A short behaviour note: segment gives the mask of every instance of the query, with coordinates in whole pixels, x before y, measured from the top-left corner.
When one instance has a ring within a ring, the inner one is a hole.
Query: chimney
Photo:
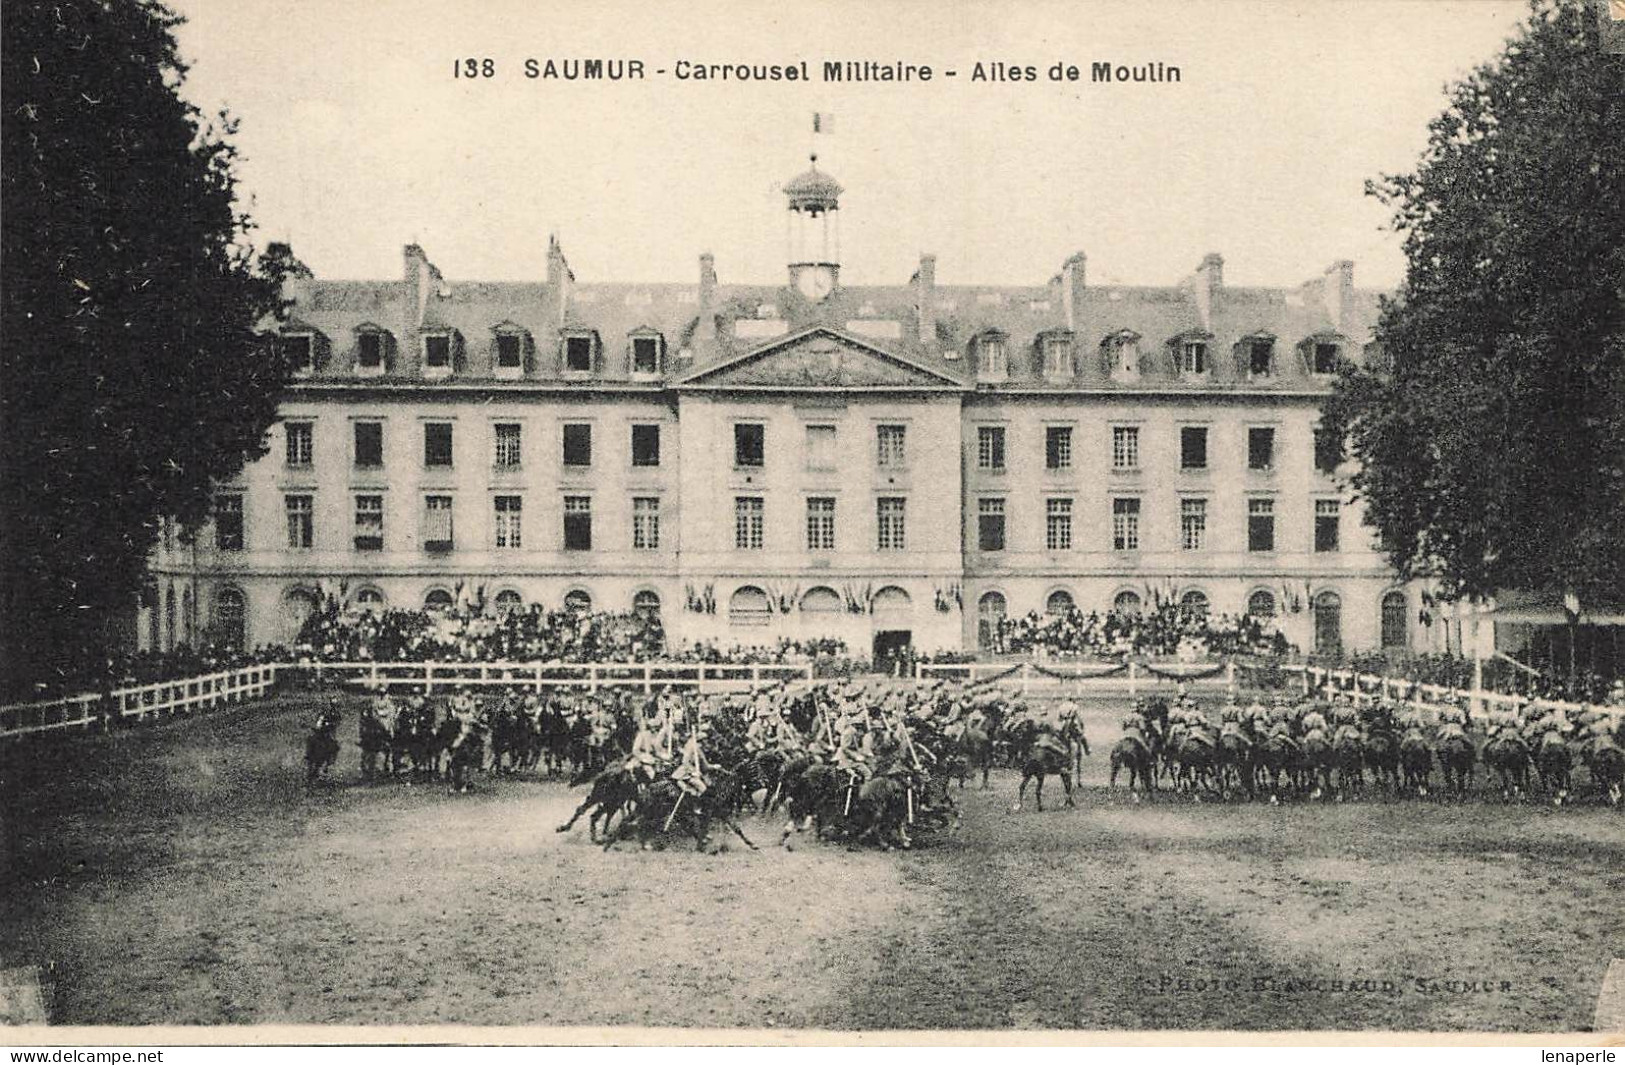
[[[1325,270],[1322,293],[1327,313],[1334,327],[1340,333],[1353,339],[1358,331],[1353,320],[1354,310],[1353,261],[1339,259]]]
[[[700,344],[709,345],[715,340],[715,309],[717,280],[714,265],[714,255],[708,251],[700,254],[699,265],[698,319],[694,340]]]
[[[1063,265],[1061,276],[1061,293],[1065,314],[1066,327],[1075,331],[1081,330],[1084,304],[1086,297],[1086,254],[1080,250],[1067,259]]]
[[[1193,288],[1202,327],[1209,332],[1213,331],[1213,313],[1223,286],[1223,258],[1218,252],[1207,253],[1197,268],[1193,280]]]
[[[419,245],[412,243],[403,248],[404,276],[408,294],[415,308],[415,319],[408,323],[414,329],[421,327],[424,320],[427,301],[430,294],[439,284],[439,273],[428,260],[424,251]]]
[[[918,270],[912,279],[917,307],[917,322],[920,345],[927,350],[936,351],[938,346],[936,334],[935,254],[922,253]]]
[[[548,292],[554,303],[555,320],[558,327],[563,327],[571,295],[570,289],[574,279],[555,234],[550,234],[548,252],[548,273],[547,280]]]

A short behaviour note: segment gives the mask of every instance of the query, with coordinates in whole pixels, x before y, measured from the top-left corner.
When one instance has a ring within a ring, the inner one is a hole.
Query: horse
[[[453,791],[466,793],[474,788],[469,778],[471,771],[482,768],[484,763],[484,726],[477,722],[471,722],[459,728],[458,733],[447,746],[447,771]],[[456,723],[456,718],[448,718],[446,723]]]
[[[1625,793],[1625,751],[1610,738],[1599,736],[1586,751],[1586,761],[1592,778],[1607,802],[1612,806],[1619,806]]]
[[[1060,776],[1066,796],[1065,807],[1075,807],[1073,795],[1070,752],[1059,738],[1047,733],[1040,733],[1029,729],[1019,747],[1022,751],[1020,762],[1022,778],[1018,791],[1018,798],[1012,812],[1019,812],[1023,809],[1025,794],[1029,782],[1036,780],[1035,800],[1038,811],[1043,812],[1042,793],[1045,778],[1050,775]]]
[[[1419,731],[1411,730],[1406,733],[1399,743],[1399,757],[1404,779],[1404,787],[1408,790],[1414,788],[1419,796],[1426,797],[1434,761],[1433,751],[1427,740]]]
[[[1129,774],[1128,787],[1133,794],[1137,781],[1148,794],[1156,791],[1155,769],[1154,760],[1149,747],[1145,740],[1137,734],[1127,734],[1114,745],[1110,755],[1110,768],[1109,787],[1115,788],[1119,769],[1127,767]]]
[[[592,811],[589,820],[589,839],[595,843],[600,841],[600,825],[606,832],[616,814],[626,810],[637,802],[638,785],[635,775],[620,763],[614,763],[596,773],[584,770],[578,773],[570,782],[571,787],[590,782],[589,792],[568,820],[556,828],[556,833],[568,832],[583,814]]]
[[[1357,797],[1363,794],[1365,753],[1364,743],[1358,730],[1351,727],[1341,727],[1335,736],[1331,753],[1331,767],[1336,771],[1337,787],[1337,800],[1342,802],[1345,792],[1351,791]]]
[[[648,785],[637,805],[614,831],[606,831],[604,845],[606,851],[636,830],[643,850],[651,849],[651,841],[656,832],[664,833],[676,829],[695,837],[698,851],[706,851],[713,822],[720,820],[751,850],[759,849],[744,833],[734,818],[744,802],[742,782],[736,772],[712,766],[705,791],[697,795],[684,792],[672,779],[661,780]]]
[[[1282,732],[1273,732],[1264,739],[1259,752],[1259,758],[1269,785],[1271,804],[1278,804],[1281,778],[1285,774],[1289,787],[1296,791],[1298,784],[1298,771],[1303,759],[1302,749],[1296,740]]]
[[[964,761],[968,771],[959,778],[962,789],[967,778],[979,769],[981,776],[981,789],[986,790],[989,786],[989,775],[993,760],[994,747],[990,729],[967,726],[959,738],[957,745],[956,756]]]
[[[1223,796],[1222,783],[1215,787],[1215,777],[1219,768],[1220,754],[1218,743],[1210,729],[1193,727],[1182,732],[1171,742],[1169,750],[1176,768],[1175,789],[1188,789],[1197,803],[1201,801],[1200,789],[1216,790]]]
[[[337,761],[340,746],[335,734],[338,723],[336,719],[324,715],[306,736],[305,750],[306,784],[316,784]]]
[[[1464,735],[1453,733],[1440,738],[1437,753],[1446,788],[1458,795],[1465,795],[1471,789],[1474,765],[1477,759],[1476,751],[1471,741]]]
[[[1364,764],[1371,769],[1375,781],[1391,793],[1399,791],[1400,773],[1400,753],[1398,739],[1390,728],[1373,727],[1367,733],[1364,745]]]
[[[363,781],[372,781],[377,774],[380,756],[387,756],[391,748],[391,732],[370,707],[361,713],[359,720],[358,746],[361,753],[361,772]]]
[[[1553,805],[1561,805],[1571,788],[1572,754],[1567,743],[1556,732],[1548,732],[1541,740],[1536,756],[1537,770],[1547,790],[1553,792]]]
[[[1221,729],[1217,754],[1217,773],[1221,798],[1225,793],[1228,779],[1233,772],[1238,787],[1244,790],[1250,799],[1255,794],[1256,782],[1254,771],[1255,767],[1255,746],[1244,731],[1232,723]]]
[[[1314,729],[1303,738],[1303,756],[1301,767],[1306,775],[1306,783],[1310,790],[1310,798],[1319,798],[1323,791],[1330,792],[1332,787],[1333,753],[1332,744],[1322,729]]]
[[[1486,767],[1494,769],[1499,775],[1503,788],[1503,796],[1509,799],[1528,790],[1530,769],[1533,760],[1527,744],[1522,737],[1511,731],[1507,731],[1485,743],[1482,754]]]

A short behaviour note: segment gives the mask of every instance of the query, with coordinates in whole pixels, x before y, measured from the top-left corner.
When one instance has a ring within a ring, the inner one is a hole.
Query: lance
[[[680,808],[686,792],[680,790],[677,800],[672,809],[668,814],[665,820],[662,831],[668,833],[676,814]]]
[[[853,792],[855,789],[855,783],[849,783],[848,787],[846,790],[845,800],[843,808],[843,818],[849,815]]]

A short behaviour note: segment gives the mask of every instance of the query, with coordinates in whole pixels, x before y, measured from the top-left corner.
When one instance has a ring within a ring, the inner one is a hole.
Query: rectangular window
[[[384,518],[383,495],[357,495],[355,499],[354,530],[353,544],[356,551],[382,551],[384,544]]]
[[[836,500],[832,497],[809,497],[807,501],[807,548],[811,551],[831,551],[835,549],[835,518]]]
[[[1046,548],[1051,551],[1063,551],[1072,549],[1072,524],[1073,502],[1071,498],[1051,498],[1046,502]]]
[[[587,551],[592,549],[592,501],[590,496],[565,496],[563,510],[564,544],[565,550],[578,551]]]
[[[285,495],[285,506],[287,521],[287,544],[290,549],[307,550],[313,548],[313,497],[307,494]]]
[[[1316,428],[1313,432],[1313,445],[1315,468],[1318,472],[1325,474],[1334,474],[1343,459],[1341,437],[1328,431]]]
[[[1205,544],[1206,516],[1206,499],[1183,499],[1181,503],[1181,548],[1186,551],[1203,551]]]
[[[660,546],[660,499],[656,497],[634,497],[633,502],[633,516],[632,547],[638,550],[657,550]]]
[[[278,339],[283,356],[293,373],[298,374],[309,373],[313,368],[313,352],[312,337],[308,335],[284,335]]]
[[[1003,551],[1005,547],[1005,500],[1001,498],[985,498],[978,501],[978,547],[981,552],[992,552]]]
[[[881,551],[901,551],[905,549],[905,498],[883,497],[877,500],[877,549]]]
[[[1139,468],[1139,428],[1131,426],[1117,426],[1112,428],[1112,456],[1113,468],[1121,470],[1135,469]]]
[[[631,443],[632,465],[636,467],[658,467],[660,463],[660,427],[657,423],[631,426]]]
[[[425,550],[433,552],[445,552],[454,549],[454,538],[452,497],[444,495],[430,495],[424,497],[423,543]]]
[[[1194,340],[1182,341],[1180,348],[1180,372],[1187,374],[1205,374],[1207,367],[1207,346],[1205,342]]]
[[[1314,541],[1315,551],[1319,553],[1337,552],[1340,548],[1340,502],[1336,500],[1323,500],[1315,500],[1315,537]]]
[[[1074,371],[1072,339],[1065,337],[1049,337],[1044,340],[1045,374],[1050,377],[1071,377]]]
[[[356,359],[358,368],[366,370],[380,369],[383,364],[384,340],[383,334],[376,332],[363,332],[357,336],[357,355]]]
[[[757,423],[734,424],[734,465],[740,468],[760,468],[764,466],[765,454],[765,426]]]
[[[1329,375],[1336,372],[1339,349],[1336,343],[1316,343],[1314,347],[1313,368],[1313,373]]]
[[[427,468],[450,468],[453,464],[453,426],[449,423],[424,423],[424,463]]]
[[[836,469],[836,427],[827,425],[808,425],[806,431],[807,470],[831,471]]]
[[[735,497],[735,547],[739,550],[761,550],[764,545],[764,501],[762,497]]]
[[[313,458],[313,424],[308,422],[290,422],[285,424],[286,448],[286,466],[296,468],[308,468],[312,466]]]
[[[639,374],[657,374],[659,370],[659,340],[655,337],[638,337],[633,339],[633,372]]]
[[[1115,551],[1138,551],[1140,544],[1140,523],[1141,501],[1137,498],[1115,498],[1113,502],[1113,546]]]
[[[1046,427],[1045,445],[1046,449],[1046,468],[1050,470],[1062,470],[1072,468],[1072,427]]]
[[[423,338],[425,366],[432,368],[449,368],[451,363],[451,338],[446,335],[428,335]]]
[[[1255,338],[1248,343],[1249,373],[1254,376],[1267,376],[1271,374],[1273,367],[1273,354],[1274,344],[1273,340],[1265,338]]]
[[[1274,459],[1274,442],[1275,432],[1273,428],[1263,427],[1250,427],[1248,431],[1248,465],[1250,470],[1259,471],[1267,471],[1273,469]]]
[[[1208,432],[1205,427],[1181,427],[1181,468],[1185,470],[1198,470],[1207,468],[1207,440]]]
[[[565,342],[566,366],[567,370],[574,372],[589,372],[592,368],[592,356],[593,344],[591,336],[568,337]]]
[[[879,425],[877,429],[877,458],[878,466],[883,469],[903,469],[906,464],[905,441],[906,427],[899,425]]]
[[[216,496],[214,516],[216,548],[221,551],[242,551],[244,546],[243,496],[234,494]]]
[[[592,425],[585,423],[565,424],[562,428],[562,464],[567,467],[589,467],[592,463]]]
[[[383,466],[383,425],[379,422],[355,422],[353,430],[354,438],[354,463],[357,468],[375,469]]]
[[[1275,548],[1275,520],[1273,499],[1250,499],[1248,505],[1248,550],[1252,552],[1272,552]]]
[[[494,427],[494,464],[498,469],[511,470],[520,468],[522,464],[522,426],[518,423],[497,423]]]
[[[1002,378],[1007,375],[1007,359],[1004,339],[997,337],[989,337],[982,340],[980,346],[982,372],[985,377]]]
[[[494,507],[495,547],[499,549],[520,549],[522,545],[522,497],[515,495],[498,495],[493,498]]]
[[[496,336],[497,367],[507,369],[517,369],[523,366],[523,339],[519,334],[503,333]]]
[[[990,471],[1003,471],[1005,467],[1005,428],[998,426],[979,426],[978,431],[978,441],[977,462],[979,470]]]

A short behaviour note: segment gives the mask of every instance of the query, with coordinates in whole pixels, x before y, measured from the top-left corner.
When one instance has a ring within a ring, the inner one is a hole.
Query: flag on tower
[[[818,133],[829,134],[833,132],[833,117],[832,113],[815,112],[813,116],[813,132]]]

